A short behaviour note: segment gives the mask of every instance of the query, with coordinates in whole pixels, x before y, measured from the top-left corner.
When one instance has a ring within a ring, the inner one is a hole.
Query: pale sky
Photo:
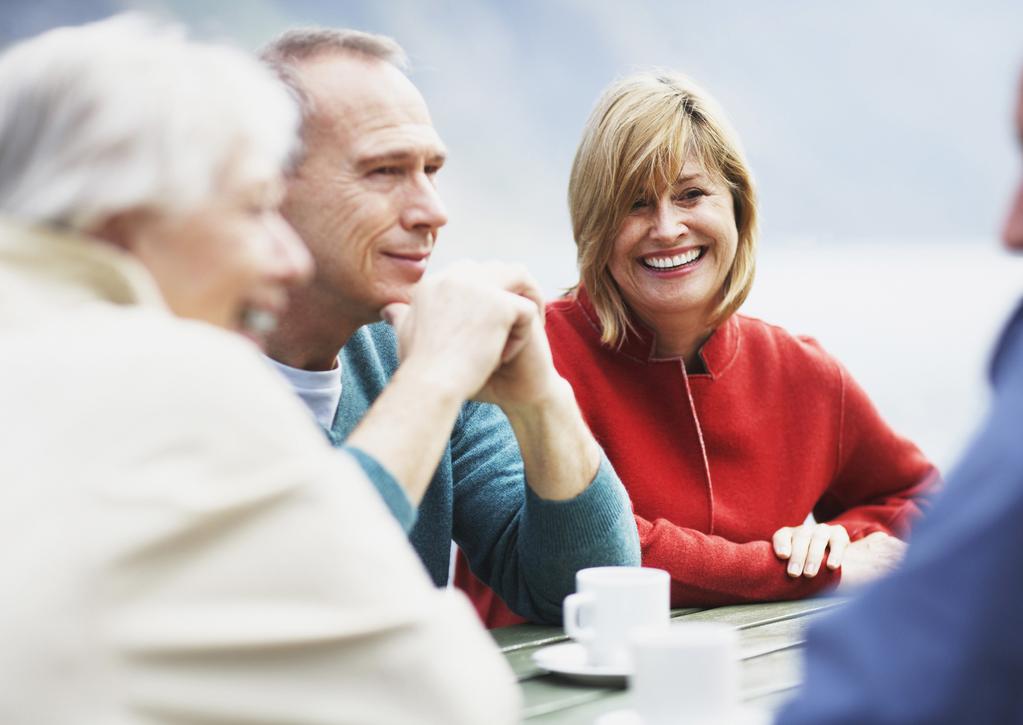
[[[719,99],[743,139],[761,193],[760,273],[745,311],[817,337],[850,368],[891,421],[943,465],[963,446],[986,401],[984,374],[990,344],[1023,286],[1022,262],[997,251],[999,225],[1021,165],[1011,120],[1018,75],[1023,66],[1023,1],[918,0],[680,2],[676,0],[525,0],[501,2],[386,0],[49,0],[0,0],[0,42],[127,9],[155,11],[184,21],[201,36],[230,39],[253,50],[284,28],[308,23],[346,26],[393,35],[413,60],[411,75],[426,97],[451,156],[438,181],[452,221],[442,232],[432,269],[464,256],[525,261],[550,297],[575,281],[574,254],[565,199],[569,169],[583,123],[602,88],[617,76],[645,66],[670,67],[689,74]]]

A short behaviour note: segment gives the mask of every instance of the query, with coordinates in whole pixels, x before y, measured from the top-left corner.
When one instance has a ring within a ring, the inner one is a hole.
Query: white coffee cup
[[[640,567],[598,567],[579,570],[576,575],[577,593],[567,596],[564,602],[564,626],[567,635],[585,646],[589,665],[608,666],[626,670],[630,667],[629,641],[631,632],[637,628],[667,630],[670,619],[670,577],[665,570]]]
[[[704,622],[676,622],[667,630],[635,630],[630,641],[634,669],[628,678],[634,711],[644,725],[713,725],[739,722],[739,667],[740,659],[738,631],[728,625]]]

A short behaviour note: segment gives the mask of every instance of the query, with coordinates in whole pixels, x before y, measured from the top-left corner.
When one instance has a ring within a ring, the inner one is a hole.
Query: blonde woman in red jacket
[[[558,371],[571,382],[588,423],[630,492],[641,538],[644,564],[671,572],[673,606],[707,606],[804,597],[876,577],[898,562],[910,524],[921,511],[921,497],[939,477],[917,447],[891,430],[845,368],[814,341],[737,312],[750,290],[754,276],[757,214],[754,185],[737,137],[714,100],[690,80],[674,73],[639,73],[606,89],[587,123],[572,169],[569,198],[581,280],[574,291],[548,306],[547,330]],[[460,571],[484,619],[494,627],[516,619]]]

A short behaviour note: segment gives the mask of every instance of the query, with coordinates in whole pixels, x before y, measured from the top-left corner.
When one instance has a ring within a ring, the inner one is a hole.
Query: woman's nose
[[[272,240],[273,257],[276,267],[277,275],[280,280],[290,286],[303,284],[311,278],[314,267],[314,261],[307,247],[290,225],[277,211],[269,214],[266,221]]]
[[[688,232],[685,212],[669,198],[663,198],[657,202],[651,232],[653,237],[659,241],[673,242]]]

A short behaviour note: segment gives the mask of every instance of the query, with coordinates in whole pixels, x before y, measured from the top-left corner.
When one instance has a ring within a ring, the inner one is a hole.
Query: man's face
[[[314,112],[305,132],[306,156],[289,186],[282,212],[311,250],[317,266],[312,291],[332,308],[323,311],[362,325],[379,319],[379,310],[388,303],[409,300],[412,289],[424,273],[440,227],[448,220],[435,186],[435,176],[444,161],[446,151],[434,128],[423,98],[407,78],[389,63],[342,55],[310,59],[299,66],[300,79],[313,100]]]

